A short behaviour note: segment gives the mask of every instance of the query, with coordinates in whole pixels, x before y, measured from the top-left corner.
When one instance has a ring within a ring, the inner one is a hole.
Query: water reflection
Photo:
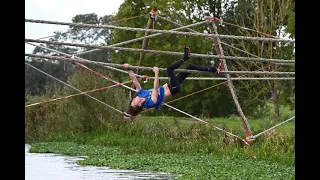
[[[25,179],[28,180],[121,180],[131,180],[154,179],[172,180],[179,176],[163,173],[155,172],[143,172],[131,170],[123,170],[111,169],[107,167],[85,166],[76,164],[76,161],[83,159],[84,157],[65,156],[54,154],[44,153],[46,154],[38,153],[27,153],[31,145],[25,144]]]

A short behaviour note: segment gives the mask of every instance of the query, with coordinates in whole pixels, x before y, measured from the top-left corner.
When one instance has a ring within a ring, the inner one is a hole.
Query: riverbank
[[[79,164],[101,166],[106,166],[112,168],[129,169],[143,171],[156,171],[180,175],[179,179],[273,179],[294,179],[295,175],[294,154],[294,123],[289,123],[281,128],[258,139],[254,143],[251,148],[252,153],[258,158],[254,159],[248,155],[248,147],[240,142],[232,140],[209,127],[198,123],[178,123],[178,125],[168,124],[166,120],[158,121],[154,121],[149,118],[147,122],[143,120],[130,124],[119,127],[117,130],[101,131],[79,134],[58,134],[52,137],[46,142],[33,143],[30,152],[53,153],[77,156],[88,156],[87,158],[78,162]],[[256,131],[261,131],[258,125],[251,123]]]

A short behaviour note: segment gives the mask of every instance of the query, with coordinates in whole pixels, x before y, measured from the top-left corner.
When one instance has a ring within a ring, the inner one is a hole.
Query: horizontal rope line
[[[229,38],[233,39],[250,40],[262,41],[279,42],[285,42],[292,43],[296,42],[294,40],[280,39],[268,38],[252,37],[242,36],[224,35],[220,35],[205,33],[201,33],[183,32],[168,30],[145,29],[141,28],[121,27],[117,26],[107,25],[89,24],[79,23],[71,23],[55,21],[38,20],[32,19],[25,19],[25,22],[35,23],[50,24],[61,25],[65,25],[79,27],[100,28],[105,28],[123,30],[134,31],[151,32],[166,33],[171,34],[186,35],[195,36],[210,37]]]
[[[25,53],[25,56],[42,58],[58,60],[67,61],[72,61],[96,64],[96,65],[105,66],[105,65],[110,66],[123,68],[122,65],[118,64],[101,62],[86,60],[82,60],[63,57],[52,56],[42,55],[31,54]],[[275,72],[257,71],[220,71],[220,74],[262,74],[281,75],[293,75],[296,73],[294,72]],[[175,71],[180,72],[199,73],[203,73],[212,74],[214,73],[200,71],[192,70],[176,69]],[[135,69],[141,69],[146,70],[153,71],[153,68],[151,67],[135,66],[130,66],[130,68]],[[159,68],[160,71],[165,71],[168,69],[164,68]]]
[[[232,80],[295,80],[295,77],[265,77],[261,78],[253,77],[247,77],[241,78],[238,77],[234,78],[229,78]],[[188,77],[184,80],[227,80],[227,78],[213,77]],[[115,68],[114,67],[104,66],[105,67],[109,69],[110,69],[121,72],[128,74],[128,72],[127,71]],[[168,77],[159,77],[159,80],[168,80]],[[142,75],[134,74],[138,77],[143,77]],[[148,77],[148,79],[154,79],[154,77]]]
[[[74,43],[60,42],[56,42],[44,40],[30,39],[25,39],[25,42],[30,42],[43,43],[59,45],[64,45],[82,47],[92,48],[107,49],[127,51],[134,52],[140,52],[156,54],[165,54],[178,56],[182,56],[184,54],[181,52],[173,52],[165,51],[151,50],[141,49],[129,48],[117,47],[105,46],[93,45]],[[242,57],[238,57],[219,55],[215,55],[201,54],[191,53],[191,56],[195,57],[208,58],[214,58],[230,60],[238,60],[255,61],[274,62],[293,63],[296,61],[294,60],[284,60],[274,59],[258,58]]]

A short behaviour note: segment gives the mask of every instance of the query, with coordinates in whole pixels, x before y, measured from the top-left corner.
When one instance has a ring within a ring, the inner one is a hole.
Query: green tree
[[[54,36],[49,39],[51,41],[70,41],[79,43],[100,44],[104,45],[108,43],[112,38],[111,32],[106,29],[89,28],[73,27],[69,27],[69,29],[65,32],[56,31]],[[70,63],[63,61],[55,61],[36,58],[28,58],[31,64],[49,74],[63,81],[67,81],[68,77],[73,74],[75,70],[75,66]],[[52,83],[54,80],[40,73],[26,65],[25,75],[26,73],[25,84],[26,88],[25,89],[26,93],[30,91],[32,95],[40,95],[45,90],[44,86],[48,83]],[[81,14],[76,16],[71,19],[73,23],[101,24],[108,23],[112,21],[112,15],[107,15],[103,17],[99,17],[93,13],[88,14]],[[39,44],[41,46],[62,52],[69,54],[75,54],[86,51],[92,49],[84,48],[72,47],[50,44]],[[103,61],[107,62],[110,61],[110,51],[103,50],[80,55],[80,57],[97,61]],[[32,54],[40,54],[56,56],[61,56],[61,54],[39,47],[35,47]],[[92,65],[86,65],[92,67],[99,68]]]

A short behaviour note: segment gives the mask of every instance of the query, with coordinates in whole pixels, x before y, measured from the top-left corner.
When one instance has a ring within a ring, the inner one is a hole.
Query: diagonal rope
[[[25,56],[43,58],[57,60],[76,62],[90,63],[104,67],[105,65],[110,66],[122,68],[122,65],[113,63],[109,63],[101,62],[86,60],[78,60],[70,58],[54,56],[41,55],[31,54],[25,53]],[[278,72],[258,71],[220,71],[219,75],[220,74],[244,74],[271,75],[293,75],[296,73],[294,72]],[[202,73],[212,74],[213,73],[202,71],[191,70],[179,69],[174,70],[177,72]],[[135,69],[140,69],[152,71],[152,67],[136,66],[130,66],[130,68]],[[166,72],[166,68],[159,68],[159,71]]]
[[[60,80],[41,70],[37,68],[26,62],[24,63],[26,64],[32,68],[39,71],[40,72],[52,78],[65,85],[81,93],[82,93],[84,92],[80,90]],[[110,105],[103,102],[98,99],[91,96],[87,94],[83,94],[91,98],[92,99],[93,99],[110,108],[122,114],[123,114],[125,113],[111,106]]]
[[[79,27],[101,28],[105,28],[123,30],[133,31],[150,32],[166,33],[170,34],[183,35],[197,36],[206,37],[212,37],[227,38],[245,40],[265,41],[276,42],[284,42],[293,43],[296,41],[292,40],[282,39],[267,38],[253,37],[244,36],[224,35],[218,35],[206,33],[200,33],[182,32],[170,30],[165,30],[147,29],[139,28],[123,27],[108,25],[85,24],[83,23],[70,23],[55,21],[36,20],[32,19],[25,19],[25,22],[36,23],[50,24],[61,25],[65,25]]]
[[[290,118],[272,127],[264,131],[248,138],[252,139],[255,139],[260,136],[278,127],[296,118],[294,117],[296,116],[294,116]]]
[[[180,52],[162,51],[155,50],[141,49],[131,48],[115,47],[96,45],[92,45],[77,43],[60,42],[43,40],[29,39],[25,39],[25,42],[31,42],[42,43],[60,45],[74,46],[81,47],[92,48],[107,49],[124,51],[135,52],[142,52],[156,54],[165,54],[177,56],[181,56],[184,54]],[[221,55],[214,55],[202,54],[192,53],[191,55],[192,57],[211,58],[219,58],[217,59],[223,58],[227,60],[241,60],[254,61],[275,62],[288,62],[292,63],[296,61],[294,60],[274,59],[262,58],[242,57],[237,57]]]
[[[87,91],[79,93],[66,96],[63,96],[58,98],[50,99],[35,103],[30,104],[25,106],[25,107],[29,107],[42,104],[50,102],[53,102],[58,100],[65,99],[72,97],[89,93],[103,90],[118,86],[122,84],[126,84],[131,82],[131,79],[130,81],[122,82],[124,83],[115,84],[113,85],[100,88]]]

